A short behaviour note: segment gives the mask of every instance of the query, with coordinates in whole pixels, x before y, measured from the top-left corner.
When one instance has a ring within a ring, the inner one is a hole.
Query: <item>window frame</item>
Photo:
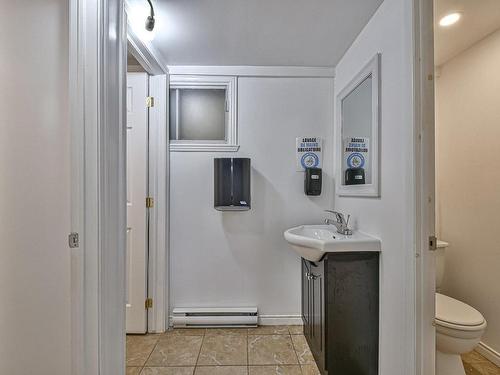
[[[226,90],[226,95],[227,117],[225,133],[225,140],[170,140],[170,151],[199,151],[236,152],[239,148],[238,140],[237,117],[237,77],[231,76],[214,76],[192,75],[171,75],[169,91],[177,89],[222,89]],[[169,124],[169,126],[176,126],[176,124]]]

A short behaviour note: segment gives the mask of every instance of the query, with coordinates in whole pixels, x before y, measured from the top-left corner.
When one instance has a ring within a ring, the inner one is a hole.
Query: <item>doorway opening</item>
[[[127,215],[125,277],[126,281],[125,293],[126,299],[125,313],[126,317],[125,333],[129,335],[144,335],[164,332],[168,327],[168,227],[168,184],[169,180],[168,143],[168,70],[160,63],[152,46],[143,42],[128,23],[127,28],[127,64],[125,98],[126,108],[126,195]],[[127,343],[134,340],[127,337]]]
[[[436,275],[436,304],[435,308],[436,344],[436,375],[458,374],[500,374],[500,305],[496,297],[500,264],[500,251],[496,238],[500,198],[498,191],[500,180],[498,147],[500,112],[500,79],[497,71],[500,64],[500,7],[497,1],[451,0],[436,0],[434,5],[435,129],[435,181]]]

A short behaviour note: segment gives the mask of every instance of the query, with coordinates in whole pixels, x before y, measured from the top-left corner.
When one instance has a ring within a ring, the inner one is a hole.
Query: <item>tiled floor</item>
[[[276,375],[320,375],[300,326],[262,326],[257,328],[245,329],[181,329],[169,331],[163,334],[140,336],[131,335],[127,336],[127,375]]]
[[[500,368],[485,358],[475,351],[462,355],[462,361],[467,375],[500,375]]]
[[[184,329],[172,330],[160,335],[127,335],[127,375],[320,375],[300,326],[262,326],[257,328],[247,329]],[[500,375],[500,368],[474,351],[462,356],[467,375]]]

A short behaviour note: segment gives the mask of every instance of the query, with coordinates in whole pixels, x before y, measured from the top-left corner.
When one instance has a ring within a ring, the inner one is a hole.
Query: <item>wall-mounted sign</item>
[[[371,183],[371,176],[365,175],[365,171],[369,171],[369,138],[365,137],[349,137],[344,139],[344,163],[343,161],[344,181],[344,185],[367,184]]]
[[[303,171],[307,168],[313,167],[316,168],[322,168],[322,146],[323,140],[318,137],[300,137],[296,139],[296,163],[297,171]]]

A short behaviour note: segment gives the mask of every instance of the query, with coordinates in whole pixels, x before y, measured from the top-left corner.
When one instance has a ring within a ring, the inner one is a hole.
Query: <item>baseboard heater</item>
[[[252,307],[248,308],[174,308],[173,312],[172,321],[174,328],[205,327],[255,327],[258,323],[258,311],[257,307]]]

